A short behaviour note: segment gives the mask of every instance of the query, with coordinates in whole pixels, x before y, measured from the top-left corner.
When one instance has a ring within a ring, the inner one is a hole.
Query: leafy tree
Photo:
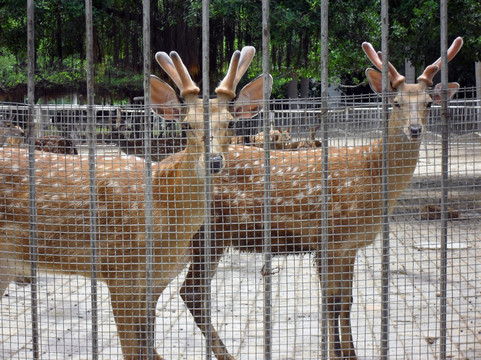
[[[113,101],[142,95],[142,2],[133,0],[93,0],[95,78],[97,96]],[[35,0],[36,92],[38,96],[54,97],[61,92],[85,92],[85,27],[84,0]],[[270,5],[270,50],[275,96],[285,97],[288,82],[300,79],[309,79],[312,94],[318,95],[320,74],[320,0],[271,0]],[[364,84],[364,68],[370,65],[359,45],[364,41],[369,41],[379,48],[381,35],[380,4],[374,0],[338,0],[329,4],[329,73],[331,83],[358,86]],[[439,56],[439,0],[394,0],[390,2],[390,60],[401,70],[406,56],[420,71]],[[224,73],[233,51],[245,45],[254,45],[260,52],[262,41],[262,25],[261,2],[252,0],[210,0],[210,75],[212,91]],[[151,0],[151,37],[152,57],[157,50],[179,52],[196,82],[201,82],[201,41],[202,35],[201,0]],[[0,98],[23,101],[27,72],[26,0],[3,0],[0,9]],[[450,40],[460,34],[466,41],[462,53],[450,67],[450,75],[465,86],[474,85],[474,71],[473,62],[481,60],[481,3],[477,0],[453,0],[448,2]],[[260,73],[262,63],[259,55],[249,70],[251,76]],[[166,76],[153,61],[152,72],[160,76]],[[347,91],[370,91],[363,86],[353,89],[343,88]]]

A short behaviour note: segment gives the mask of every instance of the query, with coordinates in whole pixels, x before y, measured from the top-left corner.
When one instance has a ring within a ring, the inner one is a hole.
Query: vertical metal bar
[[[264,262],[263,280],[264,294],[264,314],[263,318],[264,328],[264,360],[270,360],[272,356],[272,260],[271,237],[271,175],[269,134],[270,128],[269,115],[269,99],[270,93],[268,77],[270,72],[269,53],[269,0],[262,0],[262,50],[263,72],[263,103],[264,107],[263,116],[264,146],[264,244],[263,248]]]
[[[210,29],[209,22],[209,0],[202,0],[202,81],[204,128],[204,144],[205,166],[206,171],[204,187],[205,195],[205,219],[204,224],[205,268],[205,273],[203,274],[204,306],[205,321],[211,321],[211,281],[212,243],[211,228],[212,186],[210,172],[207,170],[210,169],[210,141],[211,137],[210,118],[210,103],[209,99],[210,95],[209,78],[209,33]],[[209,326],[206,336],[206,350],[207,354],[206,358],[209,360],[212,358],[212,333]]]
[[[442,87],[441,98],[442,152],[441,205],[441,231],[440,288],[440,342],[439,346],[440,354],[440,359],[446,359],[446,341],[447,321],[446,317],[447,295],[447,246],[448,236],[447,232],[448,222],[447,216],[448,188],[448,168],[449,146],[448,139],[449,135],[448,112],[448,96],[447,92],[448,86],[448,68],[447,51],[448,47],[447,38],[447,0],[441,0],[440,5],[440,27],[441,57],[442,61],[441,68],[441,75]]]
[[[388,0],[381,0],[381,7],[382,37],[382,57],[383,61],[382,68],[382,108],[383,130],[383,160],[382,167],[383,217],[382,246],[381,298],[381,359],[388,360],[389,356],[389,281],[390,263],[389,254],[390,248],[389,207],[389,140],[388,134],[389,118],[388,112],[389,92],[389,80],[388,71],[389,53],[388,49],[389,29],[388,6]]]
[[[92,336],[92,360],[98,359],[98,316],[97,281],[97,249],[98,243],[96,193],[96,184],[95,163],[96,159],[95,136],[94,99],[93,40],[92,4],[91,0],[85,0],[86,22],[86,45],[87,67],[87,119],[88,129],[87,133],[88,139],[89,180],[89,195],[90,217],[90,228],[89,226],[91,245],[91,290]]]
[[[479,131],[481,126],[481,61],[476,61],[475,64],[475,72],[476,100],[475,105],[476,105],[477,119],[476,129]]]
[[[38,312],[38,297],[37,274],[38,250],[37,208],[36,196],[35,151],[34,128],[35,81],[34,77],[35,73],[35,55],[34,32],[34,0],[28,0],[27,5],[27,42],[28,64],[28,132],[27,130],[28,142],[29,176],[29,209],[30,243],[31,281],[32,335],[32,350],[34,359],[39,359],[39,335]]]
[[[322,190],[321,207],[322,211],[321,218],[321,246],[319,259],[319,263],[321,281],[322,301],[322,316],[321,320],[322,328],[322,345],[321,347],[322,359],[328,359],[329,344],[328,341],[328,289],[329,278],[328,259],[329,254],[328,247],[328,203],[329,199],[328,178],[328,160],[329,152],[327,118],[328,104],[327,106],[328,86],[328,0],[321,0],[321,97],[322,115],[321,119],[322,153],[322,168],[321,181]]]
[[[156,359],[155,346],[155,314],[156,300],[153,291],[153,278],[154,246],[152,237],[153,225],[152,211],[153,205],[152,170],[151,147],[151,91],[150,84],[151,62],[150,29],[150,0],[143,0],[143,65],[144,79],[143,83],[144,91],[144,142],[143,140],[145,162],[144,175],[145,191],[145,212],[146,270],[146,283],[147,287],[146,298],[147,323],[146,336],[146,350],[147,358],[152,360]]]

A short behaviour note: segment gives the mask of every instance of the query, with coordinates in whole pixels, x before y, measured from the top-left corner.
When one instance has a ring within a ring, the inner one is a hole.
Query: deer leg
[[[7,263],[7,260],[3,258],[3,254],[0,254],[0,301],[3,296],[9,284],[13,279],[9,271]]]
[[[15,247],[8,244],[2,244],[0,247],[0,301],[3,296],[7,288],[11,282],[20,279],[25,279],[29,284],[30,280],[30,266],[28,262],[25,262],[20,259],[15,258],[15,254],[18,254],[18,251],[15,251]]]
[[[226,347],[213,326],[211,318],[206,315],[204,303],[206,293],[208,288],[206,284],[211,280],[215,273],[219,261],[223,253],[223,249],[216,248],[216,253],[211,255],[211,273],[206,275],[205,266],[205,258],[202,247],[194,246],[196,250],[196,254],[194,254],[185,280],[181,289],[180,294],[185,304],[194,318],[196,324],[205,337],[210,336],[212,340],[212,351],[218,360],[235,360],[228,352]]]
[[[350,319],[350,313],[352,302],[352,287],[354,256],[344,255],[340,257],[336,253],[336,256],[329,255],[328,267],[327,302],[328,315],[329,355],[331,359],[348,359],[353,360],[357,359],[353,343]]]
[[[353,299],[352,295],[353,275],[355,256],[348,256],[343,266],[342,276],[342,280],[340,288],[342,292],[339,317],[340,337],[340,343],[343,359],[357,359],[354,344],[353,345],[352,331],[350,318]]]
[[[113,286],[108,283],[110,292],[112,308],[122,349],[122,353],[125,360],[147,360],[146,346],[147,314],[147,306],[145,294],[142,287],[131,284],[127,287],[125,284]],[[162,359],[154,348],[155,360],[162,360]]]

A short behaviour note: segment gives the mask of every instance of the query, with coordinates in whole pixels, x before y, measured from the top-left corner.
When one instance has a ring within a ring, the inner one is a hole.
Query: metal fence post
[[[209,10],[210,0],[203,0],[202,5],[202,90],[204,130],[204,143],[205,169],[210,169],[210,141],[211,137],[210,118],[210,111],[209,56],[209,28]],[[212,184],[210,171],[206,171],[204,187],[205,195],[205,215],[204,226],[205,264],[205,271],[203,275],[203,280],[205,295],[203,304],[206,318],[210,323],[211,319],[211,278],[212,246],[211,223],[212,191]],[[206,338],[206,359],[210,360],[212,357],[212,333],[209,328]]]
[[[271,237],[271,176],[270,153],[270,135],[264,136],[264,215],[263,219],[264,231],[264,238],[263,253],[264,257],[263,274],[264,306],[264,314],[263,318],[264,330],[264,360],[270,360],[272,357],[272,260]],[[268,84],[268,76],[270,71],[269,60],[269,15],[269,0],[262,0],[262,48],[263,80],[263,103],[264,107],[263,116],[263,128],[264,134],[269,134],[270,130],[269,102],[270,90]]]
[[[96,193],[96,172],[95,168],[96,158],[95,135],[94,98],[93,41],[92,0],[85,0],[86,24],[86,45],[87,67],[87,99],[88,149],[89,171],[89,195],[90,217],[90,225],[89,229],[90,233],[91,249],[91,290],[92,338],[92,360],[98,359],[98,307],[97,284],[97,249],[98,243]]]
[[[441,57],[442,61],[441,66],[441,79],[442,83],[441,102],[441,113],[442,135],[441,143],[442,147],[442,151],[441,204],[441,229],[440,290],[440,301],[439,305],[440,317],[440,342],[439,346],[440,354],[440,359],[446,359],[446,341],[447,325],[446,321],[447,293],[447,246],[448,236],[447,232],[448,222],[447,214],[448,206],[448,188],[449,184],[448,173],[449,149],[449,132],[448,95],[448,70],[447,47],[447,0],[441,0],[440,5],[440,27]]]
[[[143,0],[143,65],[144,79],[143,83],[144,93],[144,124],[143,139],[145,162],[144,174],[145,188],[145,219],[146,263],[146,278],[147,290],[146,297],[147,321],[146,338],[147,342],[146,347],[147,359],[156,359],[155,346],[155,314],[156,300],[153,291],[153,254],[154,254],[152,234],[153,228],[153,217],[152,219],[153,205],[152,170],[151,145],[151,93],[150,84],[151,62],[150,31],[150,0]]]
[[[319,275],[321,277],[322,305],[322,317],[321,321],[322,327],[322,344],[321,349],[322,355],[322,359],[328,359],[328,352],[329,348],[328,337],[328,284],[329,280],[328,267],[328,258],[329,254],[328,247],[328,235],[329,231],[328,226],[328,205],[329,200],[328,177],[328,161],[329,151],[327,122],[328,118],[328,105],[327,103],[328,89],[328,0],[322,0],[321,3],[321,103],[322,111],[321,123],[322,145],[322,174],[321,178],[322,184],[322,191],[321,206],[322,210],[321,225],[321,246],[319,259],[321,272]]]
[[[389,139],[388,135],[389,117],[388,111],[389,91],[389,76],[388,76],[389,62],[388,42],[389,34],[388,0],[382,0],[381,5],[382,39],[382,106],[383,132],[383,145],[382,182],[383,206],[382,255],[381,292],[382,296],[381,313],[381,358],[384,360],[389,360],[389,318],[390,314],[389,307],[389,291],[390,269],[390,259],[389,255],[390,249],[389,205]]]
[[[28,64],[28,143],[29,175],[29,213],[30,239],[31,285],[32,346],[32,350],[34,359],[40,359],[39,338],[38,307],[37,265],[38,259],[38,240],[37,217],[36,186],[35,157],[34,125],[35,85],[35,55],[34,32],[34,0],[28,0],[27,5],[27,42]]]

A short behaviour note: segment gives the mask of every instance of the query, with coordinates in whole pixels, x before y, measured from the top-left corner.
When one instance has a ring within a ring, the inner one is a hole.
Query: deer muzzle
[[[423,129],[422,125],[410,125],[409,127],[409,131],[410,135],[413,140],[417,139],[422,135]]]
[[[222,170],[224,165],[223,156],[218,154],[211,154],[209,158],[209,172],[212,174],[219,174]]]

